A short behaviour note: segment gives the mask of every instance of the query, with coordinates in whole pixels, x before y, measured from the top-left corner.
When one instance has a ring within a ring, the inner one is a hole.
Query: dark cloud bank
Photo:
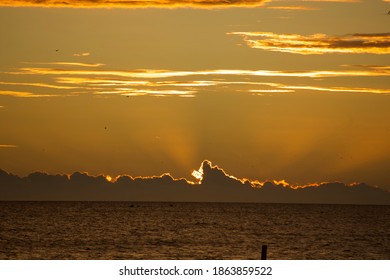
[[[85,200],[90,201],[179,201],[212,202],[243,202],[288,203],[315,203],[338,204],[375,204],[390,205],[390,192],[379,188],[363,184],[346,185],[342,183],[323,183],[315,186],[295,189],[272,182],[266,182],[258,187],[248,180],[241,180],[226,174],[221,168],[214,166],[208,161],[204,161],[202,165],[203,169],[203,177],[201,181],[194,184],[184,179],[174,179],[168,174],[152,177],[145,177],[133,178],[129,176],[121,176],[113,182],[108,181],[105,176],[91,176],[85,173],[76,172],[69,176],[65,175],[51,175],[44,173],[36,172],[22,178],[0,170],[0,200],[42,200],[65,201],[74,200],[81,201]]]

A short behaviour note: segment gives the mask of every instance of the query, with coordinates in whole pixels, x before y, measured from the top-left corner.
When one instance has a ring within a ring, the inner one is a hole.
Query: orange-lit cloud
[[[57,89],[74,89],[78,87],[66,86],[60,85],[56,85],[40,83],[27,83],[19,82],[21,83],[15,82],[0,82],[0,85],[10,85],[25,86],[42,87]]]
[[[1,95],[9,95],[21,97],[36,97],[76,95],[80,92],[102,95],[143,96],[167,96],[194,97],[198,93],[206,89],[213,91],[236,92],[245,92],[260,95],[295,92],[300,90],[311,91],[345,92],[389,94],[389,90],[385,88],[355,87],[348,85],[317,86],[316,78],[359,77],[390,77],[390,67],[377,65],[355,65],[353,69],[344,68],[333,70],[317,70],[295,71],[220,69],[210,70],[182,71],[150,69],[122,70],[108,70],[101,64],[87,64],[56,62],[57,67],[23,67],[10,72],[2,73],[10,76],[15,75],[20,76],[19,82],[0,82],[0,85],[7,86],[6,91],[2,91]],[[51,88],[54,95],[45,95],[34,93],[33,89],[24,92],[11,88],[12,86],[39,87]],[[269,78],[279,79],[281,82],[268,82]],[[29,76],[25,78],[30,82],[22,82],[23,76]],[[289,82],[285,83],[283,78],[289,78]],[[294,82],[295,78],[300,81]],[[305,83],[301,84],[304,78]]]
[[[294,90],[288,89],[258,89],[256,90],[249,90],[249,92],[256,93],[259,95],[261,95],[265,93],[285,93],[294,92]]]
[[[390,69],[390,66],[378,65],[343,65],[341,66],[348,67],[355,67],[365,69],[372,71],[380,72],[385,73],[389,73]]]
[[[8,144],[0,144],[0,148],[16,148],[17,146],[16,145]]]
[[[96,77],[89,78],[89,77],[85,78],[75,77],[58,77],[56,79],[58,83],[73,84],[79,84],[103,86],[146,86],[151,84],[149,81],[133,80],[108,79],[103,79]]]
[[[330,54],[334,53],[355,54],[390,54],[390,33],[377,33],[365,34],[363,33],[349,34],[342,36],[331,36],[324,34],[303,35],[293,34],[277,34],[270,32],[233,32],[229,34],[242,36],[249,47],[264,50],[278,52],[283,52],[306,55],[313,54]]]
[[[348,3],[357,3],[361,1],[362,0],[294,0],[292,1],[299,2],[331,2]],[[272,2],[291,2],[291,0],[272,0]],[[390,0],[386,0],[389,1],[390,1]]]
[[[302,6],[268,6],[265,8],[270,9],[280,10],[293,11],[305,11],[318,10],[320,9],[316,7]]]
[[[299,86],[287,85],[281,87],[284,88],[294,90],[298,89],[303,90],[321,91],[328,92],[346,92],[365,93],[386,94],[390,94],[390,89],[386,89],[366,88],[344,87],[328,87],[308,86]]]
[[[38,94],[33,93],[29,92],[13,91],[4,91],[0,90],[0,96],[3,95],[7,96],[22,97],[29,98],[46,97],[52,97],[57,95]]]
[[[93,76],[114,76],[126,78],[137,78],[154,79],[179,77],[200,76],[247,76],[270,77],[302,77],[313,78],[336,77],[347,77],[370,76],[390,76],[390,69],[386,68],[378,69],[379,68],[374,68],[362,70],[320,70],[298,71],[286,71],[264,70],[249,70],[227,69],[188,71],[179,71],[161,70],[147,69],[126,71],[110,70],[82,70],[68,69],[46,68],[33,68],[28,67],[18,69],[18,71],[8,72],[5,74],[24,75],[42,75]]]
[[[73,66],[90,67],[100,67],[105,65],[106,64],[96,63],[88,63],[70,62],[23,62],[24,64],[41,65],[49,65],[68,66]]]
[[[92,0],[85,0],[81,1],[77,0],[64,0],[60,1],[56,0],[0,0],[0,6],[14,6],[43,7],[59,7],[82,8],[145,8],[149,7],[164,8],[178,8],[182,7],[201,8],[218,8],[241,7],[256,7],[262,5],[269,0],[189,0],[98,0],[100,1]]]
[[[90,56],[89,55],[91,54],[88,52],[82,52],[84,53],[79,53],[73,54],[73,56],[80,57]]]
[[[362,93],[385,94],[390,94],[390,89],[372,88],[367,88],[345,87],[325,87],[313,86],[291,85],[286,85],[280,84],[275,87],[278,89],[265,90],[267,89],[258,89],[250,90],[250,92],[255,93],[283,93],[294,92],[297,90],[322,91],[323,92],[339,92]]]
[[[113,91],[97,91],[96,94],[119,94],[125,96],[142,96],[146,95],[159,96],[182,96],[193,97],[195,92],[197,91],[183,90],[158,90],[138,89],[124,88],[120,88]]]

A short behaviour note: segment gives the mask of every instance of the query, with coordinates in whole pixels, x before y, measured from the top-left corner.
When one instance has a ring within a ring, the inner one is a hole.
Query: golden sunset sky
[[[318,182],[363,182],[390,190],[390,0],[303,0],[288,1],[280,0],[180,1],[170,0],[140,1],[0,0],[0,169],[22,176],[35,171],[66,174],[77,171],[84,171],[93,174],[151,176],[169,172],[174,177],[191,179],[191,173],[203,160],[208,159],[236,177],[263,180],[284,180],[295,186]]]

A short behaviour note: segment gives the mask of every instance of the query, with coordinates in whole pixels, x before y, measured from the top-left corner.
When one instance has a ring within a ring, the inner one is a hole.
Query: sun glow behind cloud
[[[209,174],[205,174],[204,168],[216,170],[225,177],[242,184],[243,185],[248,184],[251,188],[256,189],[260,189],[266,186],[273,188],[279,188],[295,190],[310,188],[315,188],[329,184],[333,184],[335,183],[323,182],[294,185],[283,179],[279,180],[269,180],[261,181],[257,179],[241,178],[231,175],[222,168],[217,165],[213,165],[210,160],[204,160],[201,164],[198,170],[193,170],[191,174],[197,181],[185,180],[193,185],[202,185],[204,179],[206,175],[209,176]],[[359,183],[353,183],[345,186],[349,187],[353,187]],[[335,184],[340,184],[339,182]]]
[[[196,184],[202,184],[205,174],[204,170],[205,166],[207,166],[212,169],[215,169],[222,173],[226,178],[232,179],[243,184],[247,183],[246,182],[250,183],[252,187],[256,187],[256,183],[258,183],[258,181],[253,181],[253,182],[248,179],[244,178],[239,178],[232,175],[230,175],[217,165],[213,165],[210,160],[204,160],[198,170],[193,170],[191,174],[191,175],[199,181],[193,183]]]

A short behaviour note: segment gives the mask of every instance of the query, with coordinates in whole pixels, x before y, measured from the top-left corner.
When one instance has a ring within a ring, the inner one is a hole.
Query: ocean
[[[324,260],[341,259],[351,260],[362,259],[390,259],[390,206],[346,205],[216,203],[152,202],[0,202],[0,259],[60,259],[92,260],[139,259],[159,259],[163,260],[176,259],[222,260],[241,259],[247,260],[260,259],[262,244],[268,245],[268,259],[284,260],[289,259],[301,260],[308,259]]]

